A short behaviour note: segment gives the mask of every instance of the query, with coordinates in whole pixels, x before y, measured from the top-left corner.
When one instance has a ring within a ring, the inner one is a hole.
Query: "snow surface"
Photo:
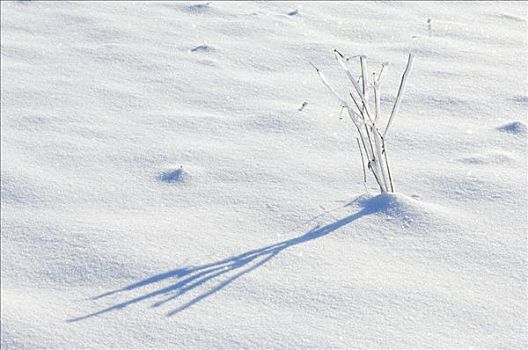
[[[527,109],[527,2],[488,2],[295,2],[1,2],[1,19],[1,327],[1,349],[46,348],[229,348],[527,348],[527,176],[526,137]],[[348,55],[366,54],[372,69],[386,60],[392,62],[382,91],[384,116],[389,112],[409,50],[417,55],[400,111],[388,142],[397,194],[377,196],[374,182],[369,182],[370,194],[364,194],[360,159],[351,122],[339,118],[339,106],[308,62],[315,63],[342,92],[348,85],[332,53],[334,47]]]

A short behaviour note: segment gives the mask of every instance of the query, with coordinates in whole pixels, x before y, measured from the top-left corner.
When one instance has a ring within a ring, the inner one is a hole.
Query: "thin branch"
[[[394,187],[390,170],[390,168],[388,160],[386,148],[385,141],[384,137],[380,135],[382,142],[383,147],[383,151],[385,162],[389,180],[391,191],[392,192],[394,192]]]
[[[396,99],[393,108],[383,135],[385,139],[394,118],[398,111],[405,88],[405,85],[414,60],[414,56],[411,52],[409,55],[407,65],[402,77],[400,85]]]
[[[377,163],[375,159],[373,160],[368,162],[368,168],[371,169],[372,173],[374,176],[377,183],[380,188],[380,190],[382,193],[387,192],[379,178],[375,171],[373,170],[372,163]]]
[[[388,69],[389,63],[388,61],[382,63],[382,68],[381,66],[380,72],[378,76],[377,84],[380,85],[383,80],[385,76]]]
[[[376,154],[375,150],[379,147],[374,143],[369,131],[369,125],[367,125],[365,118],[365,110],[360,107],[358,102],[352,93],[349,94],[353,101],[356,107],[359,111],[363,119],[363,124],[367,138],[368,142],[369,148],[365,147],[366,154],[369,161],[369,169],[371,169],[382,192],[386,192],[385,184],[381,182],[382,173],[381,176],[377,171],[381,172],[382,170],[379,162],[376,162]],[[374,161],[375,166],[373,168],[371,165],[371,160]],[[359,126],[357,130],[361,133]],[[370,154],[368,153],[370,149]]]
[[[315,69],[317,72],[320,78],[323,83],[330,91],[342,104],[343,105],[347,105],[347,103],[335,90],[328,82],[319,68],[318,68],[311,62],[309,62]]]
[[[382,140],[380,139],[380,135],[378,130],[376,129],[378,128],[373,127],[372,132],[374,137],[375,143],[376,148],[377,158],[379,161],[379,165],[381,174],[385,187],[388,191],[392,191],[390,189],[390,184],[388,176],[386,173],[386,165],[384,161],[383,162],[382,151]]]
[[[343,119],[342,115],[343,111],[346,107],[347,106],[341,106],[341,108],[339,116],[339,120],[342,120]]]
[[[370,138],[364,112],[359,105],[359,103],[355,98],[352,93],[349,93],[350,96],[359,112],[363,122],[361,126],[364,126],[365,128],[366,133],[369,140],[370,148],[371,152],[369,156],[368,152],[366,148],[367,154],[367,158],[369,159],[373,157],[374,157],[374,152]]]
[[[365,107],[367,118],[372,122],[371,114],[370,114],[369,110],[368,105],[359,85],[354,78],[350,70],[347,66],[343,60],[343,55],[336,50],[334,50],[336,59],[338,62],[342,67],[355,89],[361,100],[361,101]]]
[[[365,137],[361,129],[358,125],[355,125],[360,136],[361,141],[363,146],[363,148],[365,151],[365,155],[368,161],[368,168],[370,169],[374,176],[376,180],[376,181],[380,187],[380,190],[384,193],[383,188],[379,181],[375,171],[371,166],[371,162],[369,158],[367,144]],[[350,109],[349,112],[350,114]]]
[[[358,137],[356,139],[360,153],[362,165],[363,172],[363,176],[364,184],[366,192],[368,192],[367,181],[365,164],[364,159],[363,152],[361,148],[361,145]]]
[[[379,77],[377,80],[376,75],[376,73],[373,73],[373,88],[374,96],[375,104],[374,102],[375,112],[374,123],[373,123],[375,126],[377,122],[381,113],[380,103],[379,84]]]
[[[362,132],[359,124],[354,123],[354,125],[356,128],[359,134],[365,150],[367,158],[368,160],[368,154],[366,145],[365,138],[364,134]],[[351,119],[352,120],[353,120],[351,114],[351,113],[355,113],[349,108],[347,108],[347,112],[348,112]]]
[[[353,112],[350,105],[342,98],[330,84],[326,79],[321,70],[315,66],[312,62],[308,62],[315,68],[320,78],[323,83],[329,90],[340,102],[342,106],[344,106],[349,109],[353,113],[349,115],[354,124],[360,124],[359,120],[355,120],[355,118],[361,118],[358,114]]]
[[[364,98],[363,104],[363,108],[366,110],[368,107],[368,93],[367,86],[368,82],[367,71],[367,67],[366,56],[361,55],[360,58],[361,73],[362,81],[362,91]]]

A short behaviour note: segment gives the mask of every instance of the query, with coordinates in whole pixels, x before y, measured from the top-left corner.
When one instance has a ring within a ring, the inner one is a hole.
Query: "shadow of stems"
[[[278,254],[288,248],[325,236],[349,223],[375,211],[367,207],[356,213],[322,227],[318,226],[300,236],[271,245],[256,249],[250,250],[241,254],[207,264],[177,269],[158,274],[122,288],[108,292],[92,298],[94,300],[131,291],[157,283],[171,280],[171,284],[167,286],[145,294],[126,300],[104,309],[78,317],[67,320],[67,322],[75,322],[98,316],[109,312],[118,310],[142,301],[160,297],[151,307],[157,307],[173,301],[194,290],[208,282],[213,281],[217,282],[216,284],[167,313],[169,317],[183,311],[227,286],[242,276],[254,270],[268,262]]]

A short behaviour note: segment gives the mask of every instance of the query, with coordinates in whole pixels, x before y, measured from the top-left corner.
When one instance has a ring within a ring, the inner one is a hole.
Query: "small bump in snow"
[[[209,7],[210,3],[209,1],[208,3],[202,4],[197,4],[188,6],[188,8],[187,8],[189,12],[197,13],[201,13],[207,11]]]
[[[170,169],[163,172],[158,176],[158,179],[163,182],[169,183],[173,183],[184,182],[186,175],[184,171],[182,166],[179,167],[181,168],[174,169]]]
[[[515,96],[513,99],[514,102],[518,104],[527,104],[528,102],[528,96],[518,95],[520,96]]]
[[[511,163],[515,161],[515,157],[510,153],[502,151],[492,151],[490,152],[486,152],[482,154],[473,154],[459,159],[460,162],[473,165],[499,164],[506,164]]]
[[[515,122],[508,123],[497,128],[499,131],[511,134],[522,135],[526,135],[527,133],[527,126],[523,123],[519,121],[513,121]]]
[[[404,228],[412,226],[419,227],[425,227],[428,225],[450,225],[451,219],[457,215],[447,208],[435,204],[429,203],[398,193],[383,193],[375,196],[367,194],[360,196],[347,205],[356,205],[361,208],[364,215],[380,214],[388,220]]]
[[[288,16],[294,16],[299,14],[299,12],[297,9],[288,13]]]
[[[209,52],[214,51],[214,48],[204,43],[201,45],[197,46],[190,50],[190,52]]]

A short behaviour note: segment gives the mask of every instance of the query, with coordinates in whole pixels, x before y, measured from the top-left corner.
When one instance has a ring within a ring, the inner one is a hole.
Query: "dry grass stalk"
[[[407,65],[402,77],[395,101],[385,127],[383,133],[377,128],[381,118],[381,107],[380,86],[387,69],[388,63],[383,63],[379,74],[373,73],[370,86],[374,92],[373,113],[369,101],[369,82],[367,70],[367,60],[365,56],[359,55],[361,74],[360,79],[356,80],[348,66],[348,59],[338,51],[334,50],[336,59],[343,69],[353,88],[346,96],[350,97],[352,104],[338,93],[327,80],[321,71],[313,65],[323,83],[340,102],[343,109],[346,109],[351,120],[356,128],[359,135],[357,141],[361,156],[365,184],[366,186],[366,170],[364,156],[367,160],[367,167],[371,172],[379,187],[381,192],[394,192],[394,187],[389,165],[385,141],[388,132],[398,112],[405,89],[406,83],[415,57],[411,52],[408,57]]]

